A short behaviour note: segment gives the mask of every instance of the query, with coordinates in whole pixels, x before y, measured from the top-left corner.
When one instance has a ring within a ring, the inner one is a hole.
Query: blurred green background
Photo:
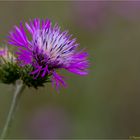
[[[140,1],[120,1],[116,2],[106,1],[91,1],[87,2],[73,1],[48,1],[36,2],[32,1],[12,2],[4,2],[0,1],[0,37],[1,45],[4,45],[9,31],[13,28],[14,25],[19,25],[19,21],[27,21],[36,17],[43,18],[49,18],[53,23],[58,22],[62,30],[68,29],[71,34],[75,37],[80,44],[80,48],[86,48],[86,50],[89,54],[90,67],[88,76],[82,77],[65,72],[63,72],[67,78],[68,88],[64,89],[62,87],[59,94],[52,88],[51,84],[47,84],[45,87],[38,90],[26,88],[22,97],[13,122],[7,137],[10,138],[127,138],[130,136],[140,136],[140,84]],[[12,85],[8,85],[0,84],[0,133],[4,124],[9,108],[11,102],[13,89]]]

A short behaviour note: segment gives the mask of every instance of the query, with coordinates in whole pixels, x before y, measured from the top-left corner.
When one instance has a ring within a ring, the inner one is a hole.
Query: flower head
[[[15,26],[13,31],[10,32],[9,37],[9,44],[13,45],[18,47],[18,53],[17,51],[18,61],[21,67],[22,66],[30,65],[33,67],[33,71],[31,73],[34,77],[35,78],[42,77],[42,78],[49,75],[52,76],[52,81],[58,88],[61,83],[64,87],[66,84],[62,76],[59,75],[56,71],[56,70],[61,69],[65,69],[73,73],[80,75],[86,75],[88,74],[87,70],[88,66],[87,56],[89,55],[85,52],[81,51],[77,51],[78,43],[76,43],[76,39],[71,39],[72,35],[68,35],[68,31],[60,32],[60,27],[56,24],[52,27],[51,21],[47,19],[45,20],[41,20],[37,18],[38,19],[30,20],[31,21],[25,23],[25,26],[28,32],[30,33],[31,39],[28,38],[22,23],[20,23],[20,27]]]
[[[0,50],[0,63],[1,65],[8,62],[15,62],[15,58],[13,54],[8,50],[8,47],[1,47]]]
[[[16,80],[18,80],[20,77],[19,71],[19,67],[18,66],[14,55],[9,51],[8,47],[1,47],[0,50],[0,82],[2,82],[8,84],[14,84]]]

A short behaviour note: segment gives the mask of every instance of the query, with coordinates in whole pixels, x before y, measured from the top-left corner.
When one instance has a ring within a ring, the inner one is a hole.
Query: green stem
[[[21,81],[17,81],[16,84],[15,92],[14,93],[13,98],[10,109],[9,110],[8,116],[7,117],[6,122],[3,129],[1,136],[1,139],[4,139],[6,135],[12,120],[14,116],[14,114],[16,110],[18,103],[18,102],[20,98],[21,94],[25,87]]]

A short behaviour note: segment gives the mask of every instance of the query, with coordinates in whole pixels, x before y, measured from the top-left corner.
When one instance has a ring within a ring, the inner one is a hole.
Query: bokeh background
[[[0,1],[0,44],[4,46],[9,30],[13,29],[13,25],[17,24],[21,21],[26,21],[37,17],[42,18],[47,18],[52,19],[53,23],[58,22],[62,30],[68,29],[71,34],[76,37],[82,48],[86,48],[89,54],[90,67],[88,76],[82,77],[65,72],[62,73],[67,77],[68,88],[64,89],[61,89],[59,94],[48,84],[43,88],[38,89],[38,90],[26,88],[22,96],[18,110],[9,132],[7,138],[84,138],[127,138],[130,136],[140,136],[140,53],[140,1],[81,1],[44,1],[40,2],[30,1],[5,2]],[[13,89],[12,85],[8,85],[0,84],[0,133],[4,124],[9,108],[11,102]]]

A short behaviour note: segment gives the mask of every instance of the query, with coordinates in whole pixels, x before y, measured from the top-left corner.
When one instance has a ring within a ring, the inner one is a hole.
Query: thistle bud
[[[8,47],[4,47],[6,48],[0,48],[0,80],[3,84],[4,83],[8,84],[15,83],[15,81],[19,79],[20,75],[19,74],[19,68],[16,62],[15,56],[8,50]]]
[[[0,65],[10,62],[8,63],[12,62],[11,63],[15,62],[15,58],[13,54],[9,51],[7,47],[3,47],[5,48],[0,48]]]

